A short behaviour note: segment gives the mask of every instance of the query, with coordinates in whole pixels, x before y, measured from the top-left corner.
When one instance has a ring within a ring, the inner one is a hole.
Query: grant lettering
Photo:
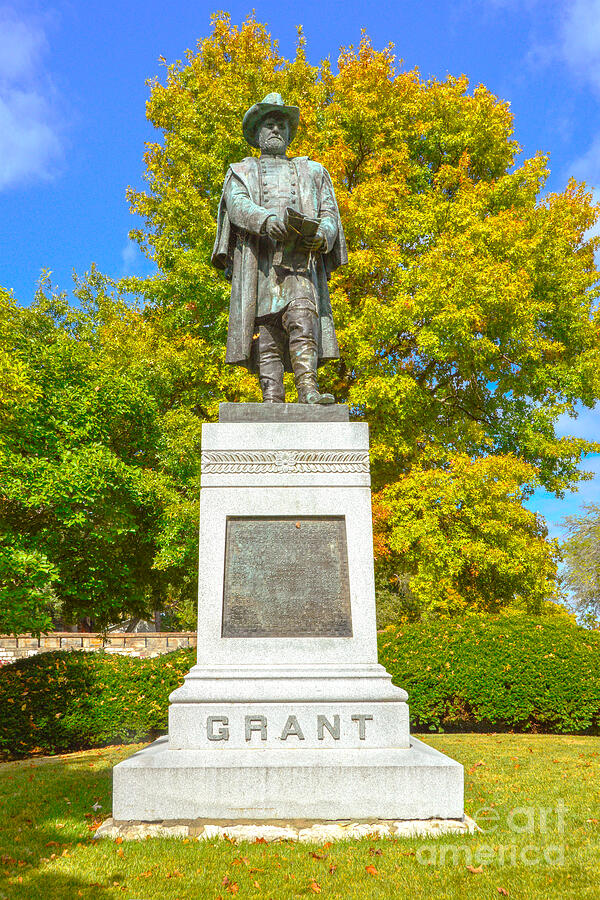
[[[245,739],[247,742],[251,742],[253,732],[260,732],[260,737],[261,741],[267,741],[267,719],[263,716],[245,716]]]
[[[305,740],[304,736],[297,719],[295,715],[290,715],[287,720],[283,729],[280,740],[285,741],[290,736],[294,736],[301,740]]]
[[[359,730],[359,740],[366,740],[366,727],[365,725],[366,721],[372,721],[374,716],[361,714],[351,716],[352,722],[358,722]]]
[[[319,742],[339,742],[341,738],[341,714],[324,715],[318,714],[301,723],[296,715],[291,714],[287,716],[279,737],[272,733],[271,740],[284,742],[291,738],[303,743],[306,739],[304,729],[308,729],[309,741],[315,741],[314,722],[316,726],[316,737]],[[230,715],[215,715],[206,717],[206,733],[208,742],[237,742],[241,737],[240,731],[241,719],[236,717],[232,723]],[[260,744],[268,741],[268,718],[264,715],[244,715],[244,734],[246,743]],[[360,741],[366,741],[366,723],[373,721],[373,715],[363,714],[354,714],[349,718],[358,725],[358,737]],[[271,722],[272,727],[278,730],[279,724]]]
[[[333,724],[323,715],[317,715],[317,732],[318,740],[324,740],[324,730],[326,729],[333,738],[335,740],[340,740],[340,715],[333,715]]]
[[[209,741],[225,741],[229,740],[229,721],[227,716],[209,716],[207,719],[207,737]],[[215,732],[214,728],[215,724],[220,725],[219,729]]]

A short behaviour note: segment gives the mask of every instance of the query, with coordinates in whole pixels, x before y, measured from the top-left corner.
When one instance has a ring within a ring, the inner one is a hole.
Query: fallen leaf
[[[309,884],[309,888],[312,892],[317,894],[321,893],[322,889],[321,887],[316,881],[312,880]]]
[[[115,840],[115,843],[118,844],[122,844],[123,842],[123,838],[122,836],[118,836]]]
[[[468,770],[469,774],[472,774],[478,767],[483,766],[485,767],[485,762],[481,760],[476,763]]]
[[[333,846],[333,842],[329,841],[323,844],[323,849],[327,849]]]
[[[587,823],[598,824],[599,820],[595,818],[591,818],[586,820]]]
[[[166,873],[166,878],[170,879],[171,878],[182,877],[182,873],[178,870],[172,870],[174,871]]]
[[[310,852],[310,856],[315,859],[322,860],[326,858],[326,854],[321,854],[317,852]]]
[[[468,871],[472,874],[482,874],[483,870],[482,866],[474,867],[471,865],[467,865],[466,867]]]
[[[504,896],[509,896],[509,894],[507,890],[502,887],[498,887],[497,889],[498,893]]]
[[[375,866],[371,865],[367,865],[364,870],[369,874],[373,876],[377,875],[378,871]]]
[[[337,865],[332,864],[329,868],[329,874],[334,874],[337,868]]]
[[[372,855],[375,855],[379,856],[383,854],[382,848],[378,848],[370,847],[368,852]]]
[[[268,842],[267,841],[264,837],[260,837],[256,839],[255,839],[254,843],[259,844],[265,844]]]
[[[237,894],[239,890],[239,886],[238,886],[237,882],[232,882],[227,885],[226,890],[232,894]]]
[[[117,855],[121,858],[125,857],[124,856],[124,852],[122,848],[118,848],[117,851]]]

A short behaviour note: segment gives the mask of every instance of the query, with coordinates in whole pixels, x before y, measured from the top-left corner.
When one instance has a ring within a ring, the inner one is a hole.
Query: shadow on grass
[[[111,813],[112,766],[137,750],[139,745],[123,748],[108,748],[70,757],[40,758],[0,765],[0,853],[3,871],[10,879],[5,897],[34,898],[99,898],[114,895],[114,881],[125,880],[120,859],[114,859],[115,845],[93,840],[95,827]],[[56,872],[56,867],[68,861],[77,852],[91,869],[87,878],[80,868],[73,874]],[[23,880],[22,884],[15,882],[20,875]]]

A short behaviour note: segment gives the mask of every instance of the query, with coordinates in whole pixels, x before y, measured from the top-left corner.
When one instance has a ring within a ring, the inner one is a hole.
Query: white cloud
[[[0,12],[0,79],[14,80],[29,76],[36,66],[41,52],[46,49],[47,42],[43,27],[33,22],[28,23],[18,20],[15,13],[7,7],[1,7]]]
[[[121,252],[124,274],[131,274],[133,266],[138,256],[139,252],[137,245],[133,241],[128,240]]]
[[[600,185],[600,134],[597,134],[586,152],[576,159],[571,166],[570,170],[573,176],[580,180],[584,180],[592,184]]]
[[[3,5],[0,9],[0,190],[15,186],[36,178],[48,178],[54,174],[62,153],[59,120],[52,85],[43,65],[43,56],[47,47],[47,41],[43,23],[32,19],[20,18],[12,8]]]
[[[564,520],[566,516],[581,515],[584,505],[589,503],[600,504],[600,455],[593,454],[583,459],[579,467],[583,471],[592,473],[591,479],[579,482],[573,491],[567,491],[562,499],[540,488],[535,491],[531,499],[526,502],[526,506],[540,514],[544,517],[548,526],[550,536],[563,540],[565,536],[564,527]],[[566,415],[561,416],[557,422],[556,431],[559,436],[574,436],[593,441],[600,438],[600,408],[588,409],[579,404],[577,418],[573,419]]]
[[[600,439],[600,407],[589,409],[579,404],[577,410],[578,414],[576,419],[564,414],[558,419],[556,425],[556,431],[559,436],[573,436],[591,441],[596,441]]]
[[[600,133],[594,139],[589,149],[581,156],[572,162],[565,174],[569,177],[573,177],[580,181],[585,181],[588,188],[592,194],[593,204],[600,205]],[[596,223],[584,233],[587,240],[600,236],[600,218]],[[596,266],[600,269],[600,248],[595,253]]]
[[[148,259],[142,252],[136,242],[128,239],[121,251],[122,268],[121,273],[122,276],[136,275],[141,277],[155,274],[157,270],[153,261]]]
[[[583,471],[592,472],[592,479],[579,482],[574,491],[566,493],[562,499],[541,489],[536,490],[533,495],[524,505],[543,516],[548,527],[550,536],[561,540],[565,538],[564,521],[567,516],[580,515],[583,511],[584,504],[600,504],[600,456],[592,456],[583,460],[580,467]]]
[[[561,39],[562,56],[572,69],[600,90],[600,0],[574,0],[565,6],[562,20]]]

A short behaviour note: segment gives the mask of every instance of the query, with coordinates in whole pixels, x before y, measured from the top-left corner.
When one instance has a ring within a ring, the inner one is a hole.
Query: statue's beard
[[[272,135],[260,141],[260,147],[261,151],[277,155],[285,153],[287,147],[287,143],[283,138],[273,135]]]

